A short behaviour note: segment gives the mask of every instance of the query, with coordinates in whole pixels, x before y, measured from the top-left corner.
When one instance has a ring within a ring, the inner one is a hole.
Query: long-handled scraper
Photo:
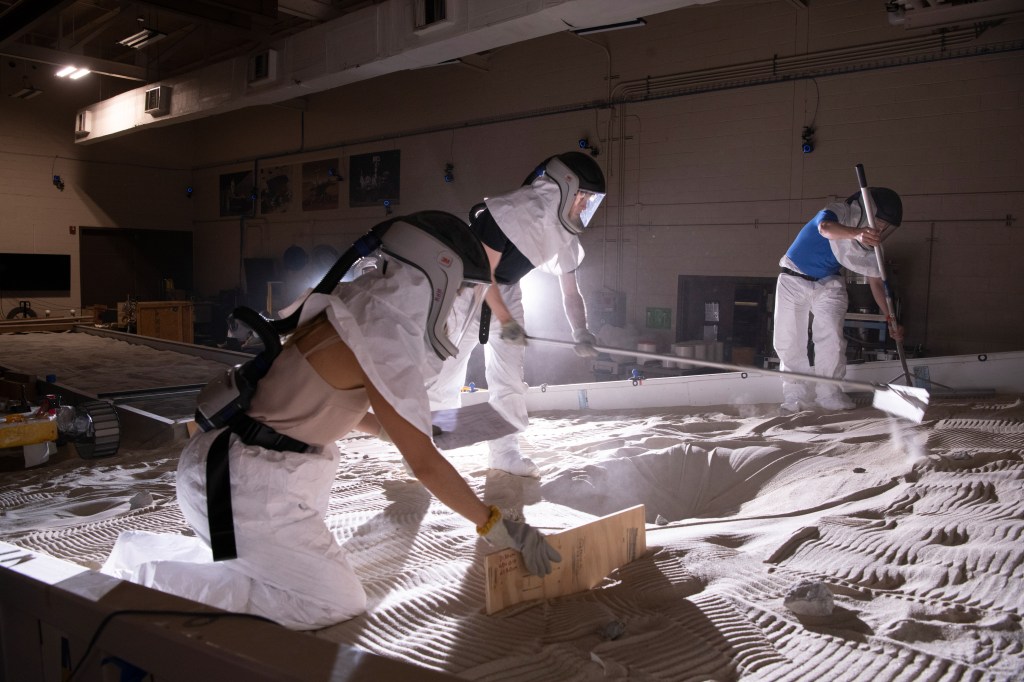
[[[859,184],[863,207],[868,223],[872,230],[877,230],[875,222],[875,209],[866,179],[865,172],[862,164],[856,164],[855,168]],[[895,321],[896,312],[890,287],[886,275],[883,249],[881,243],[874,247],[878,267],[884,291],[884,297],[887,308],[886,316]],[[898,355],[902,365],[903,375],[908,387],[913,385],[901,339],[895,340]]]
[[[916,423],[921,423],[929,400],[929,394],[925,389],[888,384],[881,384],[851,381],[801,373],[779,370],[772,370],[742,366],[664,354],[599,346],[595,346],[596,352],[674,362],[684,362],[691,365],[737,372],[755,372],[773,374],[822,383],[828,383],[845,387],[871,391],[873,395],[872,406],[894,416],[905,418]],[[571,348],[577,345],[573,342],[529,336],[529,342]]]

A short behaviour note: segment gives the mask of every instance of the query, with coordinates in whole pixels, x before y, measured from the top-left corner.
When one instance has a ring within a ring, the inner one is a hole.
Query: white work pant
[[[198,537],[132,531],[121,535],[103,569],[105,573],[226,610],[260,615],[296,630],[320,628],[355,617],[366,609],[366,593],[347,558],[347,552],[338,545],[324,520],[339,458],[338,448],[331,446],[320,453],[279,452],[245,444],[232,434],[229,451],[231,493],[237,558],[213,563],[209,543],[205,468],[209,446],[220,430],[196,435],[184,448],[179,462],[177,488],[179,507]]]
[[[847,290],[843,278],[837,274],[814,282],[786,274],[779,274],[777,285],[774,320],[774,345],[782,370],[840,379],[846,375],[846,344],[843,334],[843,324],[848,305]],[[810,390],[811,382],[787,378],[783,383],[783,402],[813,402],[815,393]],[[841,392],[837,385],[822,382],[816,384],[816,394],[819,399]],[[808,335],[809,319],[814,346],[814,367],[811,367],[808,352]]]
[[[501,339],[501,324],[492,313],[488,341],[485,345],[485,375],[490,404],[500,416],[516,428],[517,432],[525,430],[528,425],[526,402],[527,386],[523,378],[525,347]],[[472,290],[466,289],[458,296],[448,320],[448,329],[461,329],[466,315],[474,316],[458,346],[458,355],[434,366],[436,376],[426,382],[432,410],[457,408],[460,404],[460,393],[467,380],[467,368],[471,354],[479,343],[479,306],[469,310],[473,300]],[[497,285],[507,308],[515,320],[525,327],[520,284]],[[518,450],[518,435],[514,434],[488,442],[492,452]]]

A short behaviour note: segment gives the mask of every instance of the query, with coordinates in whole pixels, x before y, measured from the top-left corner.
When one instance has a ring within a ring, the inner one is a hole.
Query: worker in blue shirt
[[[901,341],[904,332],[886,303],[884,288],[874,249],[900,225],[902,220],[902,201],[897,193],[885,187],[872,187],[870,191],[876,214],[874,230],[866,219],[860,193],[851,196],[846,201],[830,203],[802,228],[779,263],[781,270],[777,284],[774,320],[774,346],[783,370],[838,379],[845,377],[846,365],[843,325],[848,306],[846,283],[842,273],[843,266],[867,277],[873,297],[882,313],[886,315],[890,336]],[[782,413],[794,413],[816,405],[829,410],[853,409],[854,404],[836,384],[818,382],[812,394],[810,382],[787,378],[783,383]],[[810,364],[808,349],[808,327],[814,342],[814,366]]]

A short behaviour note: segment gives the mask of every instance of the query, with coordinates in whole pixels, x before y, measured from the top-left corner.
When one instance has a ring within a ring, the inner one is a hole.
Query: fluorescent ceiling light
[[[43,93],[43,91],[32,86],[27,86],[12,94],[11,97],[25,100],[33,98]]]
[[[79,68],[69,75],[69,79],[76,80],[92,72],[86,68]]]
[[[118,44],[135,49],[140,49],[157,41],[165,37],[167,34],[151,29],[144,29],[120,41],[119,40]]]
[[[58,77],[65,77],[76,71],[78,67],[72,66],[66,66],[54,74]]]
[[[581,36],[596,33],[645,26],[647,22],[643,19],[639,18],[634,20],[585,28],[572,30],[573,33]]]

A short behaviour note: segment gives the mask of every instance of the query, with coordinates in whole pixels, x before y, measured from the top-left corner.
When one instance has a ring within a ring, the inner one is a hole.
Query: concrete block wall
[[[581,136],[590,139],[608,179],[609,195],[583,240],[588,255],[578,275],[588,299],[603,291],[624,294],[628,324],[666,350],[675,339],[676,291],[679,275],[775,276],[779,258],[801,226],[828,201],[842,200],[857,190],[854,164],[863,163],[872,184],[890,186],[904,196],[905,224],[885,246],[891,277],[901,299],[908,345],[934,355],[1020,349],[1024,317],[1008,313],[1024,288],[1019,266],[1024,195],[1024,50],[1024,22],[1018,17],[969,36],[947,34],[950,45],[907,57],[901,44],[933,33],[890,25],[883,7],[873,0],[819,0],[802,9],[783,0],[760,4],[712,3],[647,17],[648,26],[581,38],[565,32],[475,56],[471,65],[451,65],[394,74],[309,96],[296,107],[258,107],[145,133],[153,145],[182,146],[196,194],[189,208],[195,229],[197,294],[206,295],[239,285],[238,257],[279,258],[290,245],[343,247],[386,216],[382,207],[348,207],[348,160],[354,155],[391,150],[401,151],[401,196],[396,213],[431,208],[462,215],[481,198],[517,187],[531,167],[550,154],[573,149]],[[217,204],[219,175],[244,169],[290,166],[300,182],[302,163],[337,157],[343,174],[338,209],[221,218]],[[568,337],[555,280],[535,273],[527,286],[539,300],[528,305],[527,328],[536,335]],[[570,354],[545,351],[555,362],[526,379],[531,383],[586,379],[588,366]],[[673,329],[649,330],[644,327],[647,307],[672,309]],[[788,79],[771,79],[773,65],[805,59],[804,72]],[[941,59],[982,45],[1005,46],[982,56]],[[801,134],[806,125],[815,127],[813,154],[801,153]],[[129,149],[102,145],[108,155],[127,163]],[[172,197],[157,197],[166,214],[181,215]],[[455,183],[445,184],[441,177],[445,162],[454,163]]]
[[[0,312],[4,316],[26,299],[40,317],[47,308],[56,317],[82,310],[79,238],[83,227],[191,230],[194,215],[184,190],[191,181],[190,143],[187,130],[164,131],[159,135],[145,134],[107,146],[85,150],[74,146],[75,111],[85,102],[103,94],[85,81],[64,81],[54,78],[48,66],[32,67],[5,57],[0,65],[0,252],[71,254],[71,290],[66,294],[0,291]],[[9,97],[27,81],[44,93],[26,101]],[[64,184],[63,192],[54,185],[53,175],[59,175]]]

